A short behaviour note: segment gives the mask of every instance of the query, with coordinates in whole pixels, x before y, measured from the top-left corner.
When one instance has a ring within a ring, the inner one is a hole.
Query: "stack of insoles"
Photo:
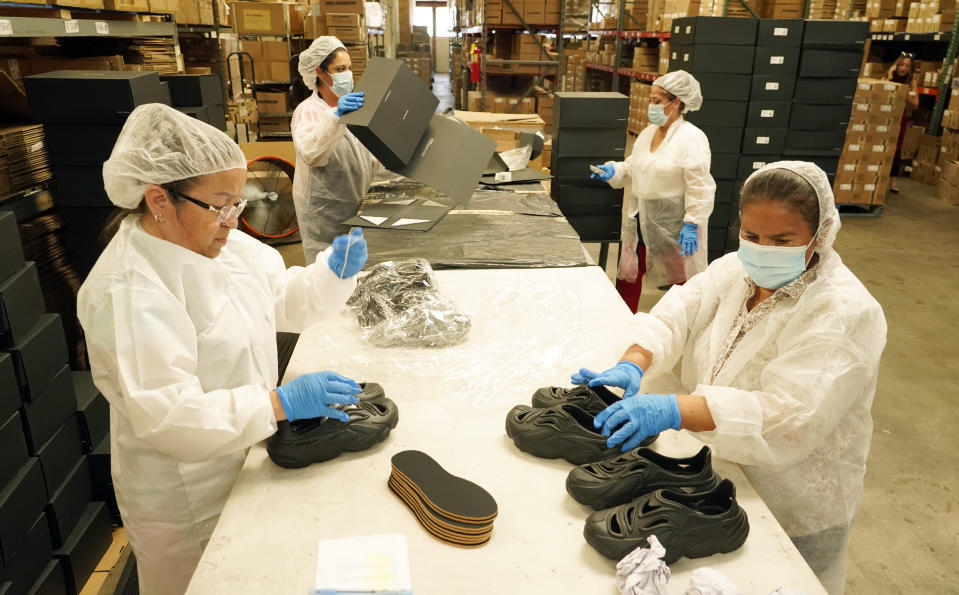
[[[409,450],[398,453],[392,457],[392,471],[388,484],[393,493],[403,501],[426,531],[439,540],[452,545],[469,548],[482,546],[490,540],[494,520],[497,514],[497,504],[491,495],[481,487],[467,480],[451,475],[429,456],[419,451]]]

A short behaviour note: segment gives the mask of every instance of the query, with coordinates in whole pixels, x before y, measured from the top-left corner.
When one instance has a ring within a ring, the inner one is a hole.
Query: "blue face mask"
[[[345,72],[332,73],[331,76],[332,80],[331,89],[337,97],[341,97],[352,92],[354,86],[353,73],[350,71],[343,71]]]
[[[791,247],[783,246],[762,246],[741,238],[738,256],[749,278],[760,287],[771,290],[775,290],[795,280],[805,271],[807,266],[806,251],[809,245]],[[819,230],[809,243],[812,245]]]
[[[666,106],[662,105],[649,104],[647,112],[649,121],[656,126],[663,126],[668,120],[664,110]]]

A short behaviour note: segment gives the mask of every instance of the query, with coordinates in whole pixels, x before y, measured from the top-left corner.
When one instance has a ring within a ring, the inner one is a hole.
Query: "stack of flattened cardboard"
[[[24,190],[50,180],[53,176],[44,137],[43,127],[40,123],[0,128],[0,197]]]

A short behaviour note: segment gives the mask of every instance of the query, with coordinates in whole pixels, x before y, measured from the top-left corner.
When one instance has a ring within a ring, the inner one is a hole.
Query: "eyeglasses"
[[[167,191],[191,202],[201,207],[217,213],[217,219],[218,223],[223,223],[229,220],[234,216],[239,217],[247,205],[247,200],[242,200],[238,202],[220,207],[216,207],[178,191],[174,190],[164,186]]]

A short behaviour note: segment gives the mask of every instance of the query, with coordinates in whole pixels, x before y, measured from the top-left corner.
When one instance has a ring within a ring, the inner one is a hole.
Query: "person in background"
[[[617,289],[632,312],[637,311],[644,275],[657,286],[681,285],[694,275],[707,269],[707,223],[713,208],[716,185],[710,173],[711,154],[707,137],[700,129],[683,118],[683,113],[699,110],[703,101],[699,83],[691,74],[680,70],[664,75],[653,82],[648,110],[650,124],[639,134],[629,158],[622,162],[599,165],[603,172],[590,174],[593,178],[608,182],[614,188],[628,187],[624,199],[621,237],[622,247],[618,276]],[[641,234],[637,232],[637,219]]]
[[[902,149],[905,135],[911,125],[910,117],[919,104],[918,81],[915,70],[915,62],[913,53],[901,52],[886,74],[886,80],[909,86],[906,106],[900,123],[900,127],[890,183],[890,192],[899,193],[897,178],[901,175],[903,166]]]

